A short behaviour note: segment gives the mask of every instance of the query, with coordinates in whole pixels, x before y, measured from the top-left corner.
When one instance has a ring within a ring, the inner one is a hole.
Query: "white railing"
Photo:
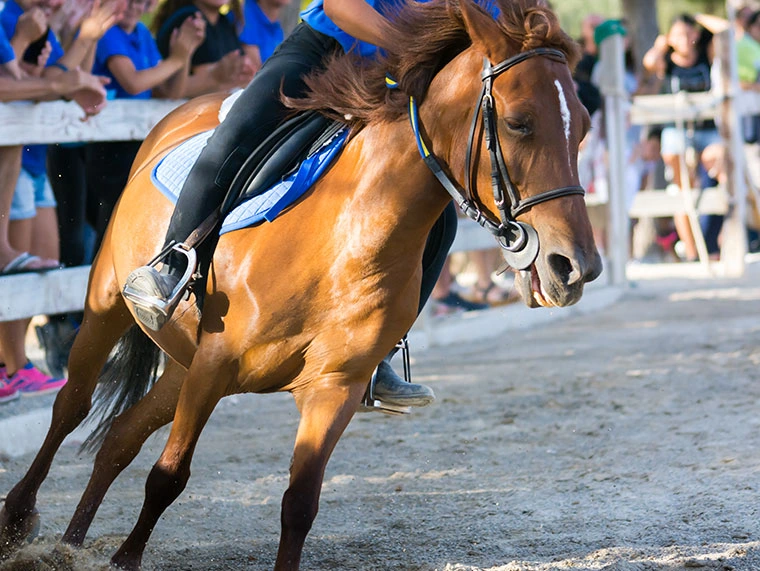
[[[0,137],[0,145],[6,146],[15,145],[81,142],[142,140],[154,125],[184,101],[155,100],[110,100],[102,112],[86,121],[82,121],[83,112],[79,106],[72,102],[55,101],[42,103],[18,102],[0,104],[0,123],[2,127]]]

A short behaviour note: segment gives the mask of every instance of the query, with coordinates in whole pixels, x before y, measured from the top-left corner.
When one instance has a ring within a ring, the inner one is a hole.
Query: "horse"
[[[325,466],[338,440],[362,402],[373,369],[412,325],[417,315],[423,248],[432,226],[454,196],[466,212],[496,235],[506,252],[519,254],[528,242],[535,251],[527,260],[514,260],[517,286],[528,306],[568,306],[580,300],[585,283],[598,277],[602,267],[578,181],[577,152],[590,120],[576,95],[570,67],[578,60],[577,49],[542,0],[500,0],[498,21],[469,0],[435,0],[406,4],[394,20],[391,45],[399,47],[360,71],[346,56],[332,59],[322,74],[311,78],[312,93],[298,105],[338,114],[349,119],[353,134],[339,157],[312,189],[273,221],[220,236],[207,275],[201,312],[195,291],[159,332],[140,328],[121,291],[127,275],[159,251],[173,206],[150,182],[151,170],[171,149],[196,134],[216,126],[223,96],[213,95],[188,102],[160,122],[144,141],[92,268],[87,289],[84,318],[70,355],[69,380],[56,397],[50,429],[28,471],[7,495],[0,516],[0,558],[14,553],[37,524],[36,496],[65,437],[89,415],[97,382],[112,397],[92,475],[61,542],[79,547],[110,484],[157,428],[173,422],[165,447],[147,477],[144,502],[136,524],[110,561],[120,569],[139,570],[145,546],[159,518],[185,488],[197,439],[220,398],[237,393],[291,392],[300,414],[287,487],[281,503],[281,535],[274,567],[277,571],[298,570],[305,539],[316,516]],[[153,374],[160,354],[168,356],[165,368],[155,383]],[[400,89],[388,90],[383,80],[388,70]]]

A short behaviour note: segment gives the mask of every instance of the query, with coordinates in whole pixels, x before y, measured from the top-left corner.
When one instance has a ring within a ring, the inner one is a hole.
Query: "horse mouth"
[[[543,286],[537,267],[534,262],[527,270],[521,270],[520,273],[525,283],[530,285],[530,294],[529,299],[526,299],[526,304],[530,307],[544,307],[549,308],[558,306],[546,291]]]

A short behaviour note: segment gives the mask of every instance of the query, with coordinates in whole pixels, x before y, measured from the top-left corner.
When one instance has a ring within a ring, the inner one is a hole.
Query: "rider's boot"
[[[373,375],[373,394],[375,398],[384,403],[399,406],[411,406],[422,407],[431,403],[436,399],[433,390],[425,385],[405,381],[394,371],[390,363],[394,350],[379,364]]]
[[[166,252],[161,254],[149,264],[138,268],[128,275],[123,292],[126,299],[132,302],[136,318],[149,329],[157,332],[169,320],[189,285],[196,267],[197,260],[195,250],[178,243]]]

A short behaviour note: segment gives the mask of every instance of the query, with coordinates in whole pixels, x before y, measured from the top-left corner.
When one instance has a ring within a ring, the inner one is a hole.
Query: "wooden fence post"
[[[624,51],[623,36],[615,32],[600,43],[600,59],[597,65],[601,65],[600,89],[603,96],[608,154],[609,191],[607,244],[610,275],[608,279],[612,285],[622,285],[627,282],[626,271],[629,254],[630,231],[626,200],[625,178],[626,160],[625,137],[628,97],[624,85]]]
[[[732,198],[732,205],[724,221],[721,238],[721,259],[724,263],[725,275],[734,277],[743,275],[745,268],[745,256],[747,252],[746,211],[747,190],[745,180],[744,147],[740,128],[741,120],[741,111],[736,104],[739,87],[736,65],[736,46],[733,29],[730,27],[714,37],[718,81],[717,85],[719,92],[724,98],[720,106],[719,126],[725,145],[726,190]],[[733,12],[731,5],[728,9]]]

